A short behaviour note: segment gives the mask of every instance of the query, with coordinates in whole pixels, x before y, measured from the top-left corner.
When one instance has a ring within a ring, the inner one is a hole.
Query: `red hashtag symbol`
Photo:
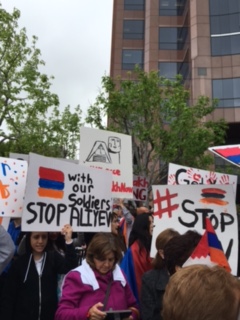
[[[178,196],[179,195],[176,193],[171,195],[168,189],[166,189],[166,194],[165,196],[161,196],[158,189],[156,192],[156,198],[153,203],[157,205],[157,209],[154,213],[154,215],[158,215],[160,219],[164,213],[168,213],[168,217],[172,217],[172,212],[178,208],[179,206],[178,204],[172,205],[170,200]],[[162,209],[162,204],[165,200],[167,202],[167,206],[163,208]]]

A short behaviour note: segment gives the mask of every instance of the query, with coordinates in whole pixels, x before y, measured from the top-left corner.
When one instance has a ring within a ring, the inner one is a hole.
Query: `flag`
[[[142,275],[146,272],[151,269],[151,258],[147,256],[147,252],[145,248],[142,248],[142,250],[140,254],[139,251],[139,246],[138,241],[135,241],[128,249],[124,255],[124,256],[120,264],[120,266],[127,278],[128,282],[137,301],[139,303],[141,288]]]
[[[198,244],[187,261],[183,265],[183,267],[196,264],[204,264],[210,266],[218,265],[223,267],[229,272],[231,272],[231,269],[227,259],[223,251],[222,245],[217,236],[209,218],[206,218],[206,229],[203,235]]]

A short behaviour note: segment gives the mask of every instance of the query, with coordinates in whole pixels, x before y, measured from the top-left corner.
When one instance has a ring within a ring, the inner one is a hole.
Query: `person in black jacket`
[[[77,255],[72,242],[72,229],[70,225],[65,225],[62,231],[65,238],[66,248],[65,257],[55,250],[49,250],[48,243],[48,232],[31,232],[26,234],[26,253],[18,258],[12,265],[8,273],[1,301],[2,305],[0,319],[9,320],[53,320],[55,312],[57,308],[58,299],[57,294],[57,284],[58,274],[64,274],[74,268],[78,265]]]
[[[155,244],[157,251],[155,257],[152,262],[153,269],[148,271],[142,275],[142,285],[140,301],[141,320],[163,320],[160,314],[162,309],[162,301],[166,286],[169,280],[169,275],[165,265],[164,254],[163,249],[167,242],[172,238],[176,236],[181,235],[173,229],[169,228],[163,231],[157,236]]]

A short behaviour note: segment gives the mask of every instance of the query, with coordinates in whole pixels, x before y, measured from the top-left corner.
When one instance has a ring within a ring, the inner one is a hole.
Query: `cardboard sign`
[[[238,257],[238,225],[235,201],[233,189],[231,185],[217,185],[211,186],[207,185],[160,185],[156,186],[152,186],[154,202],[154,227],[151,251],[151,256],[154,257],[156,252],[155,244],[156,238],[160,232],[168,228],[172,228],[183,234],[189,229],[198,231],[202,235],[205,229],[205,217],[209,217],[214,228],[218,238],[222,244],[223,250],[228,259],[233,274],[236,275],[237,271]]]
[[[132,147],[131,136],[109,131],[89,128],[81,127],[80,134],[81,138],[80,143],[80,157],[79,164],[94,168],[107,170],[111,172],[113,176],[112,187],[112,198],[126,198],[133,199],[133,183],[132,178],[133,174],[132,169]]]
[[[231,163],[239,167],[240,167],[240,146],[239,144],[237,145],[218,146],[213,147],[209,147],[208,150],[209,150],[218,156],[222,157],[222,158]]]
[[[7,158],[0,158],[0,216],[17,217],[21,217],[23,208],[24,192],[25,192],[27,172],[27,161],[18,160]]]
[[[141,176],[133,175],[133,199],[136,201],[146,201],[148,196],[148,190],[149,182],[145,177]]]
[[[30,154],[29,161],[29,167],[22,220],[22,231],[60,231],[65,224],[69,224],[73,226],[74,231],[110,231],[110,221],[112,205],[111,192],[112,176],[110,172],[93,169],[64,161],[32,154]]]
[[[7,232],[9,224],[10,222],[10,217],[0,217],[0,225],[2,225]]]
[[[187,167],[170,163],[168,173],[168,184],[171,185],[181,184],[190,185],[202,184],[209,185],[213,185],[217,184],[228,185],[228,184],[232,185],[235,195],[237,191],[237,181],[238,177],[236,175],[232,175],[224,173],[213,172],[213,171],[202,170],[190,167]]]
[[[13,153],[9,153],[9,157],[13,159],[22,160],[24,160],[28,162],[29,158],[29,155],[27,154]]]

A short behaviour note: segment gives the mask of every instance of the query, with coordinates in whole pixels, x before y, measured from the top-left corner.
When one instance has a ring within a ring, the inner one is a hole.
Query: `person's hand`
[[[64,235],[66,243],[68,244],[72,242],[72,234],[73,230],[70,224],[66,224],[62,229],[61,234]]]
[[[91,307],[88,312],[88,318],[91,320],[101,320],[105,318],[106,316],[106,312],[100,310],[103,306],[104,305],[100,302],[96,304]]]

